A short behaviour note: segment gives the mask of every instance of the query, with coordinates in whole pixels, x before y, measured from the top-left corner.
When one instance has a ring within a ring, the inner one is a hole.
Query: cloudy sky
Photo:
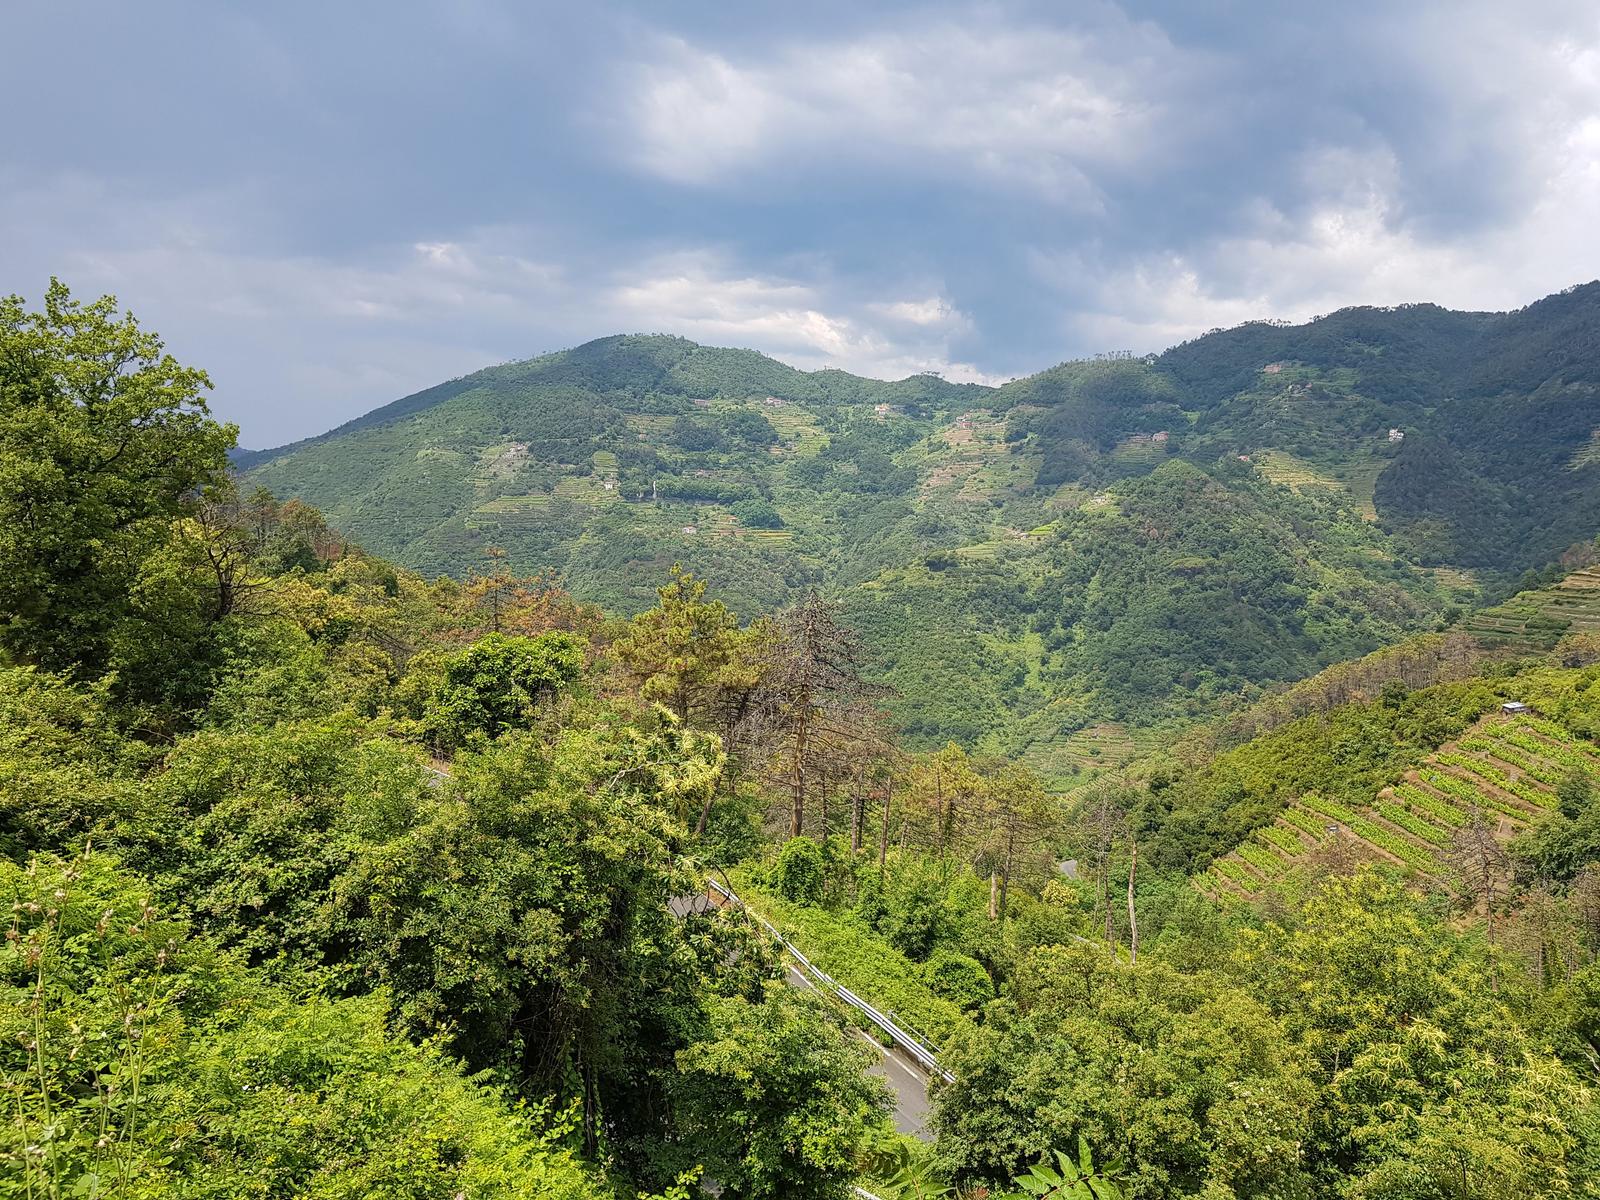
[[[81,293],[113,292],[215,381],[213,405],[255,447],[302,437],[449,376],[620,331],[663,331],[884,377],[935,368],[956,379],[1000,380],[1095,350],[1154,350],[1206,329],[1264,316],[1301,318],[1348,304],[1432,300],[1456,307],[1507,309],[1600,274],[1600,11],[1593,3],[1487,2],[944,3],[437,0],[370,3],[10,0],[0,17],[0,62],[11,114],[0,134],[0,290],[37,298],[52,273]]]

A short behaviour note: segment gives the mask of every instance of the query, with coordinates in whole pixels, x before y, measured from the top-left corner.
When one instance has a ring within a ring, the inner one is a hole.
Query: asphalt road
[[[927,1078],[915,1063],[897,1049],[885,1047],[862,1031],[856,1029],[857,1036],[877,1054],[877,1061],[868,1072],[884,1079],[890,1087],[894,1105],[893,1117],[897,1131],[926,1140],[932,1140],[927,1125],[931,1107],[927,1092]],[[815,991],[812,981],[795,966],[789,965],[785,979],[793,986]]]
[[[928,1078],[917,1063],[898,1048],[887,1048],[861,1030],[855,1030],[858,1037],[876,1053],[877,1060],[868,1072],[887,1081],[893,1097],[895,1127],[899,1132],[931,1141],[928,1123],[931,1107],[928,1097]],[[712,903],[704,896],[697,895],[671,899],[668,906],[679,918],[703,910]],[[792,986],[816,991],[813,981],[791,962],[785,971],[785,979]]]

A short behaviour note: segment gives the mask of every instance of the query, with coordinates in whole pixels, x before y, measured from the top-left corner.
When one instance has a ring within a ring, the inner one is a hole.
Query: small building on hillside
[[[1387,433],[1387,440],[1391,443],[1398,443],[1403,441],[1405,436],[1404,431],[1397,428],[1390,428]]]
[[[770,407],[781,407],[785,403],[783,399],[773,396],[768,396],[763,399],[763,405]]]
[[[1280,362],[1274,362],[1266,365],[1262,368],[1262,372],[1266,374],[1279,374],[1283,369],[1283,364]]]
[[[1169,440],[1169,435],[1168,431],[1157,431],[1151,435],[1151,441],[1158,444],[1165,443]]]
[[[1526,714],[1532,711],[1530,706],[1523,702],[1519,701],[1510,701],[1501,705],[1501,713],[1508,715],[1513,715]]]

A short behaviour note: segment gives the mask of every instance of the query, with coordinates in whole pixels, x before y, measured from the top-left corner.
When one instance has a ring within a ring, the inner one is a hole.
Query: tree
[[[578,636],[552,630],[532,639],[491,633],[444,661],[443,679],[427,712],[426,723],[440,749],[453,750],[474,735],[493,738],[508,729],[526,726],[538,704],[578,678],[584,665],[584,643]]]
[[[983,1025],[969,1028],[944,1046],[940,1061],[957,1075],[936,1097],[940,1152],[962,1181],[1010,1178],[1044,1146],[1077,1145],[1079,1138],[1122,1161],[1128,1193],[1157,1200],[1199,1196],[1290,1196],[1306,1194],[1307,1173],[1300,1146],[1310,1129],[1315,1098],[1299,1054],[1276,1019],[1250,993],[1213,974],[1181,975],[1160,961],[1120,962],[1104,947],[1076,944],[1037,947],[1022,960],[1011,993],[985,1007]]]
[[[752,528],[769,529],[781,529],[784,523],[779,512],[769,501],[758,498],[745,499],[732,505],[730,510],[743,526]]]
[[[769,702],[782,745],[780,754],[785,765],[790,805],[790,837],[800,836],[804,829],[807,795],[813,778],[825,767],[830,739],[853,743],[860,736],[845,718],[854,706],[880,692],[861,677],[867,654],[860,636],[838,622],[838,609],[813,593],[779,620],[780,639],[771,680]]]
[[[1529,1000],[1515,972],[1491,990],[1499,953],[1475,930],[1459,933],[1404,888],[1369,869],[1347,878],[1327,880],[1313,899],[1286,921],[1235,939],[1237,980],[1281,1019],[1320,1095],[1302,1153],[1315,1176],[1346,1186],[1349,1195],[1394,1200],[1403,1197],[1567,1196],[1573,1179],[1585,1176],[1594,1150],[1593,1122],[1559,1115],[1586,1110],[1578,1079],[1548,1051],[1542,1032],[1518,1020]]]
[[[919,844],[942,859],[963,858],[991,831],[982,830],[977,838],[972,837],[974,824],[983,821],[991,800],[987,781],[970,755],[955,743],[949,743],[938,751],[915,760],[909,772],[903,802],[914,844]]]
[[[6,1081],[7,1113],[0,1125],[0,1176],[16,1194],[40,1197],[222,1194],[365,1196],[418,1200],[457,1194],[528,1200],[596,1200],[615,1194],[560,1145],[564,1127],[546,1128],[465,1074],[436,1047],[409,1045],[389,1031],[383,997],[340,999],[277,988],[211,946],[178,919],[151,906],[149,883],[95,854],[68,861],[41,855],[24,868],[0,857],[0,896],[12,913],[0,956],[0,984],[9,994],[0,1011],[0,1076]]]
[[[824,881],[823,877],[824,865],[823,854],[817,843],[808,839],[797,837],[789,840],[781,850],[774,868],[773,884],[779,894],[789,901],[800,904],[816,904],[821,898]]]
[[[1557,783],[1556,790],[1561,813],[1570,820],[1578,820],[1588,809],[1593,797],[1594,784],[1591,774],[1587,771],[1574,767],[1563,774]]]
[[[1001,919],[1006,917],[1012,877],[1019,853],[1035,845],[1048,826],[1052,816],[1048,798],[1039,779],[1025,768],[1007,763],[994,771],[988,779],[992,854],[997,865],[999,886],[995,915]]]
[[[704,600],[707,584],[679,565],[673,565],[670,582],[658,589],[658,605],[632,619],[627,633],[613,645],[613,651],[636,681],[644,698],[666,704],[681,722],[700,721],[716,699],[725,672],[736,665],[744,641],[735,616],[720,600]]]
[[[1485,917],[1487,934],[1492,943],[1495,937],[1496,902],[1509,887],[1510,858],[1497,836],[1496,822],[1475,803],[1470,806],[1466,823],[1454,832],[1441,857],[1455,873],[1465,892]]]
[[[82,305],[53,280],[42,312],[28,312],[19,296],[0,299],[0,645],[25,660],[54,669],[94,675],[110,667],[118,634],[144,622],[134,596],[142,567],[172,536],[174,522],[197,511],[207,488],[222,481],[237,430],[212,421],[200,393],[211,385],[204,373],[163,354],[160,338],[141,329],[130,313],[118,318],[113,297]]]
[[[675,865],[678,832],[668,814],[672,789],[703,774],[709,764],[652,734],[569,730],[549,747],[529,733],[507,733],[480,753],[460,755],[425,819],[391,840],[365,847],[337,884],[328,923],[336,945],[349,946],[359,978],[391,989],[401,1025],[418,1036],[439,1037],[472,1068],[503,1070],[531,1100],[555,1094],[580,1103],[589,1147],[597,1146],[602,1114],[625,1093],[659,1036],[636,1025],[663,973],[676,971],[678,940],[666,902],[690,889]]]
[[[711,1000],[707,1034],[677,1054],[679,1075],[672,1089],[681,1131],[709,1175],[744,1200],[840,1200],[847,1197],[867,1135],[888,1114],[887,1092],[882,1082],[863,1074],[870,1056],[848,1036],[840,1019],[815,995],[773,983],[758,1003],[742,997]]]
[[[1094,783],[1082,801],[1067,831],[1073,848],[1088,865],[1095,884],[1100,908],[1104,918],[1104,936],[1108,946],[1115,941],[1112,876],[1116,850],[1130,835],[1129,810],[1131,798],[1125,785],[1117,780],[1109,779]]]

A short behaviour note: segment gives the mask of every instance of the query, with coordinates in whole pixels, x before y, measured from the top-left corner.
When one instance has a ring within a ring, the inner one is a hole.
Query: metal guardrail
[[[752,910],[731,890],[714,880],[707,880],[708,888],[745,912],[762,926],[804,970],[809,977],[824,990],[857,1011],[898,1045],[924,1070],[949,1082],[954,1080],[954,1075],[938,1063],[934,1048],[896,1022],[890,1014],[882,1012],[819,969],[775,927],[758,913]],[[872,1196],[857,1188],[858,1197]]]

